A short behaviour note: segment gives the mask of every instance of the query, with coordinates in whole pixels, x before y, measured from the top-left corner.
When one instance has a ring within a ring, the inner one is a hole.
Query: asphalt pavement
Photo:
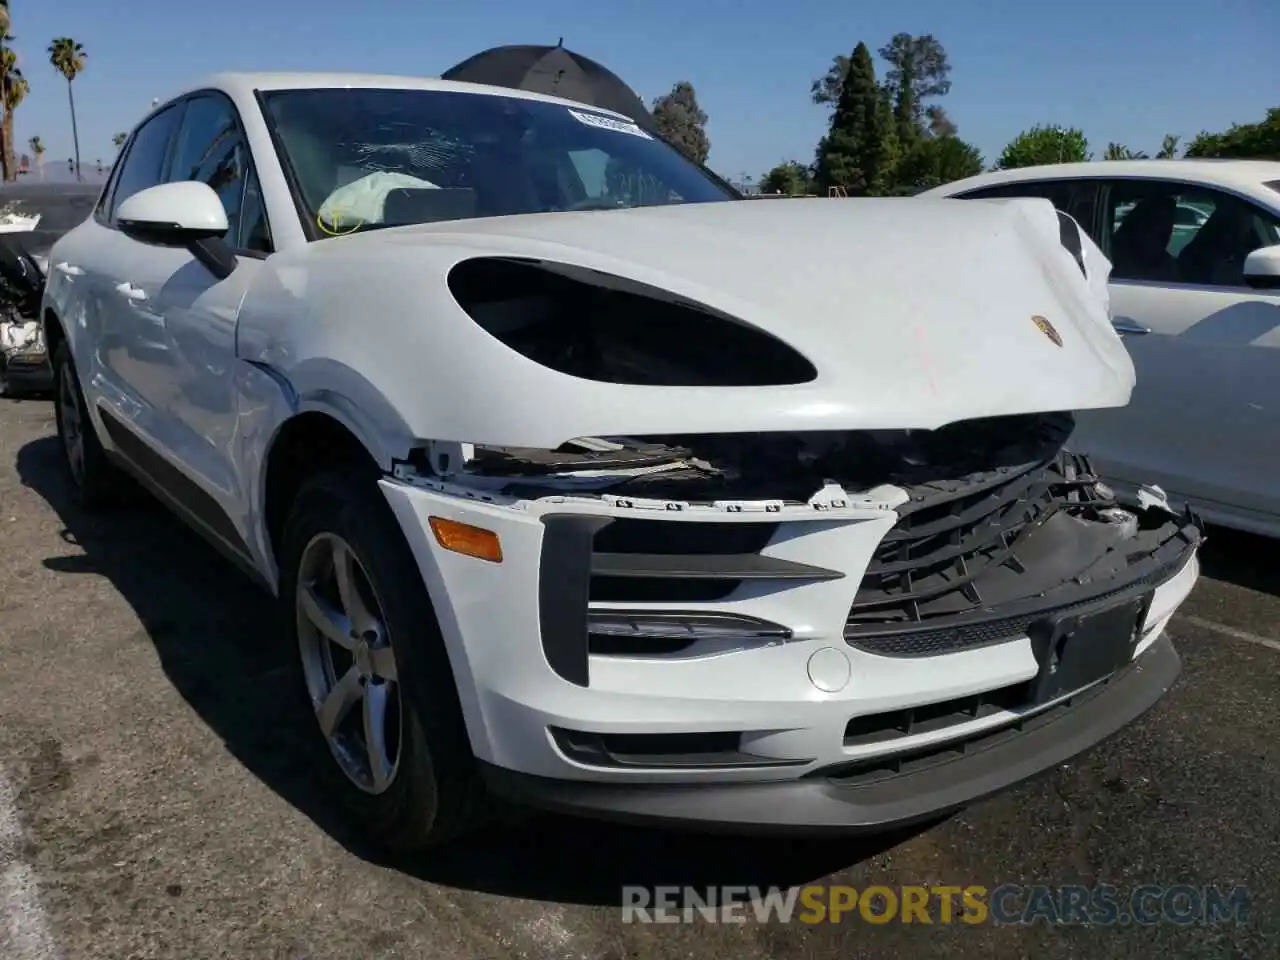
[[[362,848],[334,822],[298,762],[301,725],[284,675],[289,651],[272,630],[274,612],[264,596],[161,509],[142,506],[111,517],[87,517],[73,506],[60,468],[51,407],[45,400],[0,400],[0,959],[259,958],[330,960],[527,958],[776,960],[910,956],[965,958],[1259,958],[1280,956],[1280,739],[1275,733],[1280,686],[1280,552],[1266,541],[1214,531],[1205,549],[1206,575],[1173,627],[1185,668],[1178,686],[1145,719],[1081,758],[924,830],[872,840],[797,842],[697,836],[539,816],[460,842],[433,857],[390,862]],[[1247,888],[1247,913],[1236,922],[1138,923],[870,923],[854,910],[840,922],[626,923],[620,909],[623,885],[792,887],[814,883],[888,886],[1115,885],[1122,893],[1142,887]]]

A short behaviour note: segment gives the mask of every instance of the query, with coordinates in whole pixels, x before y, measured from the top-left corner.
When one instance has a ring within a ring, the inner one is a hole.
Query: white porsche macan
[[[437,844],[478,822],[486,795],[601,817],[792,833],[878,829],[951,811],[1077,754],[1136,719],[1174,684],[1180,663],[1164,629],[1198,577],[1199,522],[1148,492],[1143,510],[1121,509],[1082,453],[1064,449],[1074,411],[1125,405],[1135,382],[1132,363],[1108,319],[1107,260],[1071,220],[1040,199],[978,204],[916,198],[755,203],[620,115],[535,94],[432,80],[348,75],[219,75],[156,108],[132,133],[92,216],[55,244],[41,318],[57,384],[57,422],[71,475],[85,506],[108,506],[131,476],[225,552],[284,604],[306,706],[315,713],[317,770],[368,837],[400,850]]]

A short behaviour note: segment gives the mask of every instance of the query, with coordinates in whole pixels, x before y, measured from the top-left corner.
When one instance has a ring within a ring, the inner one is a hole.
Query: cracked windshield
[[[267,114],[278,136],[309,220],[322,235],[338,235],[381,227],[506,215],[719,201],[733,198],[731,188],[634,123],[596,110],[520,98],[433,91],[382,89],[309,89],[266,93]]]

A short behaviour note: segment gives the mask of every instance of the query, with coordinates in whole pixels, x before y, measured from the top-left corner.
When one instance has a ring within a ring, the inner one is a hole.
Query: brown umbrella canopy
[[[615,74],[591,59],[557,45],[511,45],[492,48],[468,58],[442,74],[442,79],[499,86],[551,95],[614,111],[629,117],[646,130],[654,132],[653,118],[637,94]]]

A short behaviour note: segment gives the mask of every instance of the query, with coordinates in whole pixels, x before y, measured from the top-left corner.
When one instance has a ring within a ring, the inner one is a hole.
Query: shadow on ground
[[[1252,590],[1280,597],[1280,564],[1276,540],[1230,530],[1210,528],[1201,554],[1202,572],[1205,576],[1237,585]]]
[[[273,602],[178,521],[148,500],[109,515],[88,515],[76,505],[62,466],[57,438],[48,437],[26,444],[17,455],[17,470],[24,484],[43,496],[61,518],[64,539],[85,552],[45,558],[45,566],[61,573],[105,576],[135,610],[171,683],[247,769],[357,855],[432,882],[509,896],[568,903],[618,905],[623,884],[672,885],[792,886],[822,878],[901,842],[909,833],[838,842],[765,840],[666,832],[550,816],[529,815],[522,824],[497,828],[458,842],[434,857],[392,862],[362,845],[335,819],[299,761],[311,723],[292,688],[288,645],[281,642]]]

